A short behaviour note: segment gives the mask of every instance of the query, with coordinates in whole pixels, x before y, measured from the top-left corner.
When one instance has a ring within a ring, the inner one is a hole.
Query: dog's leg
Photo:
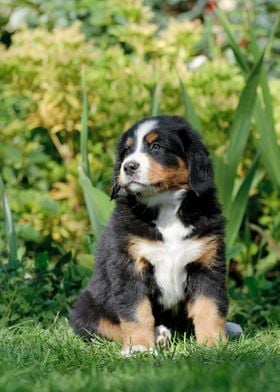
[[[143,298],[137,305],[134,314],[133,320],[128,320],[121,318],[121,324],[123,342],[122,355],[126,356],[130,355],[134,352],[153,351],[155,344],[154,319],[152,312],[151,304],[148,298]]]
[[[104,317],[101,317],[98,323],[97,330],[97,334],[110,340],[120,341],[121,343],[122,339],[122,331],[120,325],[112,322],[108,319]]]
[[[195,332],[196,337],[198,344],[206,344],[208,347],[212,344],[216,344],[220,341],[226,341],[225,326],[225,318],[220,315],[218,307],[214,299],[207,296],[200,295],[189,303],[187,308],[188,316],[192,318],[194,326]]]

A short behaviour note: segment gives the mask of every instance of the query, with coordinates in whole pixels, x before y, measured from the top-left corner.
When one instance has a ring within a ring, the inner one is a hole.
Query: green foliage
[[[150,20],[152,16],[150,9],[144,6],[142,0],[136,0],[132,4],[130,0],[108,0],[104,1],[96,0],[70,0],[66,1],[60,0],[51,1],[39,0],[32,0],[28,1],[22,0],[6,0],[4,5],[5,9],[5,15],[21,10],[23,11],[21,18],[21,22],[14,27],[17,31],[25,22],[29,28],[35,28],[42,26],[48,30],[52,30],[56,28],[67,28],[78,20],[82,25],[82,30],[86,35],[99,40],[101,44],[109,42],[113,44],[116,42],[115,36],[111,31],[116,27]],[[2,23],[7,23],[7,16]]]
[[[277,143],[277,138],[274,123],[274,118],[272,106],[272,101],[268,84],[268,79],[266,71],[262,70],[260,82],[262,92],[263,106],[259,99],[257,98],[255,114],[257,128],[261,137],[260,149],[261,148],[264,161],[268,172],[271,176],[272,180],[280,187],[280,177],[278,169],[280,165],[280,149]],[[237,61],[242,71],[248,76],[249,68],[247,62],[244,57],[235,40],[226,17],[218,10],[215,11],[224,28]],[[253,27],[250,23],[249,29],[252,48],[252,53],[255,58],[260,55],[260,49],[258,45]],[[269,44],[275,33],[279,20],[276,20],[269,38],[268,43]]]
[[[9,263],[9,267],[10,267],[14,266],[17,262],[17,245],[16,236],[14,228],[12,216],[11,212],[4,185],[1,174],[0,175],[0,193],[2,201],[2,205],[4,213],[6,234],[8,249]]]
[[[201,27],[199,23],[171,21],[167,28],[155,37],[152,31],[155,27],[148,17],[143,17],[135,11],[135,16],[127,16],[128,20],[140,17],[137,26],[125,23],[114,33],[118,40],[111,41],[112,36],[105,33],[102,37],[103,42],[88,40],[80,33],[78,23],[63,29],[47,31],[42,28],[31,30],[23,29],[14,34],[12,46],[8,49],[0,49],[2,61],[0,65],[1,81],[0,123],[4,131],[0,133],[0,160],[4,179],[7,184],[7,191],[20,233],[26,235],[25,227],[31,227],[38,240],[49,233],[67,249],[71,247],[83,252],[85,245],[81,235],[89,230],[77,177],[78,176],[80,116],[82,109],[80,78],[81,67],[84,66],[90,106],[88,119],[89,133],[88,143],[89,163],[93,184],[102,191],[110,191],[115,142],[123,130],[141,117],[151,114],[151,96],[157,97],[160,91],[153,94],[155,85],[161,91],[161,112],[177,114],[183,114],[183,107],[178,93],[177,78],[173,64],[175,57],[179,73],[188,83],[188,91],[200,113],[206,139],[212,148],[216,148],[226,137],[227,124],[231,119],[233,112],[232,107],[241,83],[241,77],[226,62],[219,59],[207,63],[195,71],[186,70],[185,62],[190,60],[194,50],[194,46],[200,39]],[[134,48],[130,55],[124,48],[124,44]],[[130,30],[137,27],[137,37]],[[155,100],[154,110],[159,111],[158,105]],[[162,86],[154,82],[163,79]],[[41,205],[50,206],[49,210]]]
[[[246,326],[249,330],[253,330],[257,328],[272,327],[280,324],[279,299],[280,279],[266,280],[263,275],[257,277],[249,276],[244,279],[243,286],[241,290],[232,283],[229,288],[230,300],[231,298],[230,304],[229,319],[232,319],[236,322]]]
[[[12,325],[31,318],[45,325],[51,324],[55,316],[67,316],[69,308],[73,303],[81,289],[85,285],[91,271],[74,262],[73,257],[70,252],[66,253],[59,249],[46,238],[44,247],[48,249],[48,252],[37,249],[34,258],[26,259],[18,264],[16,269],[8,264],[1,265],[0,274],[0,293],[1,297],[0,312],[0,325]]]
[[[80,184],[83,190],[87,208],[92,228],[95,234],[97,240],[98,240],[112,212],[114,206],[107,194],[94,187],[91,180],[88,158],[88,112],[87,95],[84,74],[82,74],[83,100],[83,110],[81,123],[82,123],[81,135],[80,139],[81,159],[80,165],[78,170],[79,172],[79,178]]]

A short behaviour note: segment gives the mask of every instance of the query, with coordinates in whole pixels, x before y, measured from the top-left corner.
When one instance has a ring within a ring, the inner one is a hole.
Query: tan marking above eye
[[[150,144],[157,140],[158,138],[158,133],[155,131],[151,131],[145,138],[148,143]]]
[[[167,190],[168,189],[187,189],[188,185],[189,173],[185,163],[181,158],[177,157],[178,166],[172,167],[163,166],[160,164],[149,155],[150,166],[148,175],[149,183],[152,184],[162,183],[163,187]]]
[[[127,147],[131,147],[133,143],[133,138],[130,137],[126,140],[125,145]]]

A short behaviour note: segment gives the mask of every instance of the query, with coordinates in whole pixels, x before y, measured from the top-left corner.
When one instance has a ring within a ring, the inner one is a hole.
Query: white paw
[[[155,349],[146,347],[142,345],[132,345],[121,350],[121,355],[125,357],[130,357],[138,353],[143,353],[156,354],[156,350]]]
[[[155,340],[156,344],[163,347],[167,345],[170,342],[171,338],[171,333],[169,329],[163,325],[161,325],[156,327],[155,328]]]

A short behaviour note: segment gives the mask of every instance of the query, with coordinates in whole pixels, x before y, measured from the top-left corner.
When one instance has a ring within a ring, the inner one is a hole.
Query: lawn
[[[159,352],[157,356],[139,354],[136,358],[120,358],[119,353],[119,346],[115,343],[98,339],[90,344],[85,343],[73,334],[66,322],[59,321],[46,330],[29,322],[9,328],[0,329],[0,391],[7,391],[131,391],[240,391],[279,391],[280,379],[280,329],[264,330],[250,335],[246,334],[238,341],[233,341],[222,347],[208,349],[197,346],[193,340],[175,339],[172,343],[170,348]]]

